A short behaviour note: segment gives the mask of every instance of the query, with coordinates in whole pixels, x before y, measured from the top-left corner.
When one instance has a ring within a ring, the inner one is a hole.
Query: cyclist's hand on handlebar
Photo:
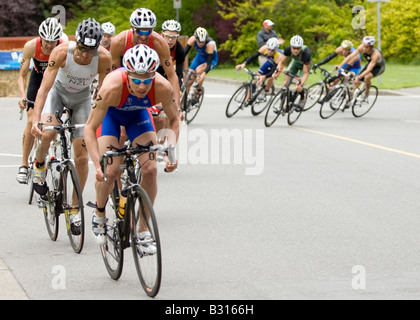
[[[36,138],[38,138],[38,136],[42,136],[43,133],[40,127],[40,124],[37,122],[33,122],[31,130],[31,134]]]
[[[170,162],[166,156],[166,163],[165,172],[170,172],[168,173],[175,171],[177,168],[178,164],[178,160],[176,160],[176,163],[172,164]]]
[[[243,64],[240,64],[236,66],[236,70],[238,71],[242,70],[245,66],[244,62]]]
[[[102,182],[106,181],[104,179],[104,174],[100,166],[99,166],[97,167],[96,168],[95,177],[97,182]]]
[[[23,97],[19,100],[18,105],[21,108],[19,109],[24,109],[26,108],[27,98],[25,97]]]

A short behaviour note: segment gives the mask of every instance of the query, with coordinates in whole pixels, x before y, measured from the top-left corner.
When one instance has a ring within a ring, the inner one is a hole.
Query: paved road
[[[413,96],[381,96],[372,112],[360,119],[353,118],[350,112],[341,113],[328,120],[320,119],[317,108],[303,114],[295,126],[289,127],[281,117],[272,128],[265,129],[262,116],[253,118],[248,109],[230,120],[225,117],[224,110],[229,97],[235,89],[233,85],[208,83],[204,106],[195,121],[183,130],[179,145],[180,164],[178,173],[170,175],[159,170],[159,192],[156,208],[163,245],[163,282],[158,299],[420,299],[420,205],[418,201],[420,190],[420,100]],[[56,243],[49,240],[40,209],[26,204],[28,187],[18,184],[15,179],[19,161],[21,134],[25,121],[19,121],[15,98],[2,98],[0,102],[2,113],[0,123],[3,134],[0,138],[0,171],[3,182],[0,187],[1,211],[0,256],[5,263],[0,270],[20,282],[14,287],[18,292],[21,286],[29,299],[147,299],[140,287],[131,258],[131,251],[127,252],[123,274],[118,282],[111,280],[107,274],[96,245],[89,234],[83,252],[79,255],[73,254],[63,228]],[[85,201],[94,200],[92,173],[84,194]],[[87,209],[87,220],[91,219],[91,212]]]

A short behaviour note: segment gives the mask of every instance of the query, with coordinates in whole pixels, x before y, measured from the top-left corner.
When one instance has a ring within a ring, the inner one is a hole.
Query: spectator
[[[279,39],[279,42],[280,46],[284,43],[284,39],[280,39],[276,32],[276,31],[273,30],[273,26],[275,25],[273,21],[266,19],[268,20],[264,20],[262,29],[258,32],[256,37],[257,41],[258,47],[259,48],[266,44],[267,40],[271,38],[275,38]],[[259,61],[260,67],[267,61],[266,57],[264,55],[260,55],[262,56],[259,56]]]

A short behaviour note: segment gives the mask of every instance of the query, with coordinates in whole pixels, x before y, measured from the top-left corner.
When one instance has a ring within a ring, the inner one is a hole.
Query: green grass
[[[373,80],[373,84],[377,85],[381,89],[389,89],[393,90],[397,89],[415,87],[420,87],[420,65],[407,65],[387,63],[385,72],[381,76],[381,83],[379,86],[377,77]],[[209,76],[241,81],[245,81],[248,79],[248,75],[244,70],[237,73],[234,66],[230,65],[219,65],[209,73]],[[317,82],[323,78],[318,71],[316,74],[311,74],[308,80],[308,85]],[[252,71],[258,72],[257,64],[249,67]],[[332,70],[334,65],[323,65],[323,67],[328,70]],[[276,82],[277,86],[282,83],[283,76],[280,76]]]

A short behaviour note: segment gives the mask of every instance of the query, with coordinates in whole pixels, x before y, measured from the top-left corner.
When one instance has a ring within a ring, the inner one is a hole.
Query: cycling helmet
[[[96,20],[92,18],[88,18],[79,23],[76,32],[76,40],[81,43],[85,46],[90,47],[97,47],[101,43],[103,36],[103,31],[101,26]]]
[[[139,74],[151,73],[155,72],[158,68],[160,64],[159,57],[155,50],[152,49],[145,45],[140,44],[130,49],[124,54],[123,59],[123,66],[127,71],[132,72]]]
[[[205,42],[207,38],[208,34],[207,30],[201,27],[200,27],[195,30],[194,35],[197,41],[198,40],[200,42]]]
[[[174,31],[180,33],[181,31],[181,26],[179,22],[174,20],[166,20],[162,25],[162,30],[165,31]]]
[[[375,37],[371,36],[367,36],[363,38],[363,44],[366,44],[372,46],[374,45],[376,41]]]
[[[48,18],[44,21],[43,21],[39,27],[39,36],[43,39],[47,41],[55,41],[59,40],[62,34],[62,27],[58,20],[55,18]]]
[[[304,42],[303,38],[301,36],[297,35],[296,35],[292,37],[290,41],[290,45],[293,47],[299,48],[303,46]]]
[[[276,38],[270,38],[266,43],[267,46],[269,50],[275,50],[279,48],[279,40]]]
[[[103,23],[101,27],[102,27],[104,35],[105,34],[107,34],[114,35],[116,30],[114,25],[110,22],[105,22],[107,23]]]
[[[156,27],[157,21],[155,14],[150,10],[145,8],[138,8],[131,14],[130,19],[130,23],[132,27],[136,29],[145,28],[150,28],[152,29]]]
[[[345,40],[341,43],[341,47],[345,49],[351,49],[349,48],[353,47],[353,43],[349,40]]]

